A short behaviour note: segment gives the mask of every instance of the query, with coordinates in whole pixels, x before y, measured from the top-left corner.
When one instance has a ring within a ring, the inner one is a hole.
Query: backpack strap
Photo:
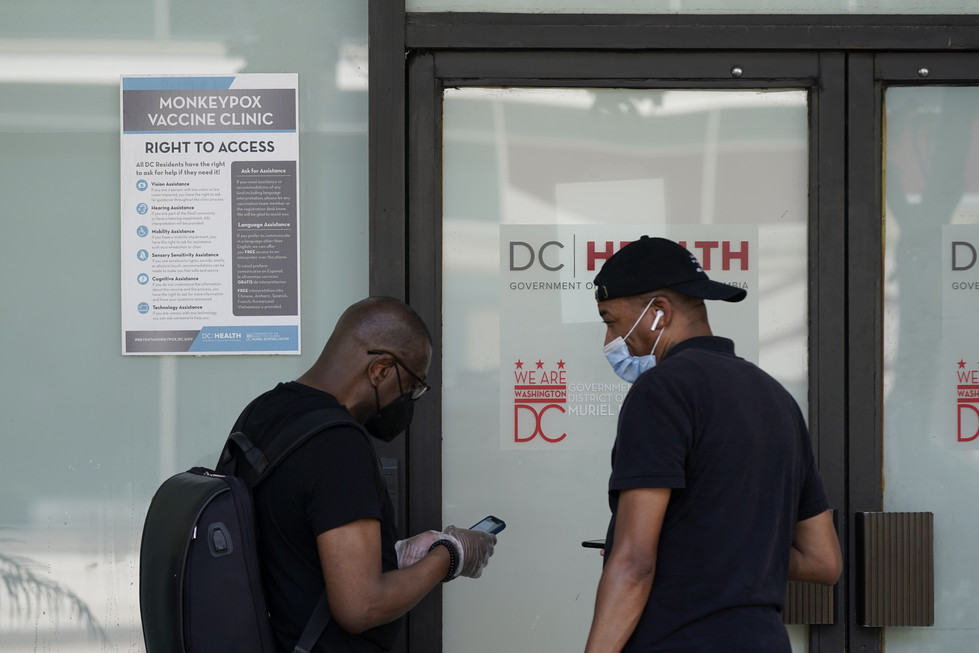
[[[362,425],[352,420],[347,411],[339,407],[318,409],[305,414],[287,425],[269,442],[264,451],[256,446],[240,428],[246,420],[252,404],[243,413],[229,437],[219,459],[217,469],[218,473],[233,474],[243,479],[251,488],[266,478],[275,467],[312,436],[322,431],[335,426],[348,426],[368,435]],[[245,460],[235,460],[239,451]]]
[[[247,420],[261,397],[255,397],[239,415],[223,448],[214,469],[218,473],[228,475],[237,475],[237,467],[235,463],[236,449],[231,444],[236,444],[238,450],[245,455],[249,465],[253,467],[261,464],[260,459],[265,456],[260,450],[253,446],[251,442],[241,431],[242,426]]]
[[[274,468],[311,437],[324,430],[340,425],[353,427],[369,437],[362,425],[352,420],[346,410],[341,408],[325,408],[307,413],[284,428],[267,446],[264,453],[241,430],[255,404],[254,400],[242,413],[229,437],[219,460],[218,470],[229,467],[252,488],[266,478]],[[325,591],[317,603],[292,653],[309,653],[332,618]],[[244,457],[245,465],[239,468],[235,463],[237,449]]]
[[[369,440],[369,435],[361,424],[353,420],[345,408],[339,407],[334,407],[315,410],[306,414],[290,423],[275,437],[265,446],[265,455],[268,461],[268,466],[261,471],[256,483],[262,480],[284,460],[311,437],[320,432],[338,426],[344,426],[352,428],[360,432]]]
[[[341,425],[354,427],[367,436],[365,429],[359,423],[352,421],[345,409],[337,408],[328,408],[311,412],[296,420],[283,430],[266,448],[267,453],[260,456],[258,464],[262,467],[252,466],[252,472],[256,474],[255,480],[248,483],[252,487],[266,478],[273,469],[303,443],[315,434],[332,427]],[[292,653],[309,653],[319,639],[332,617],[330,612],[326,592],[324,591],[314,608]],[[245,433],[237,432],[230,435],[236,443],[241,440],[251,445]],[[254,454],[250,459],[248,451],[243,448],[242,451],[250,465]],[[252,446],[252,450],[262,454],[256,447]]]
[[[237,446],[240,453],[244,455],[251,472],[259,477],[269,467],[269,461],[265,454],[253,444],[249,438],[241,431],[235,431],[229,435],[229,444],[232,443]],[[222,462],[229,462],[234,456],[233,449],[226,444],[227,457],[222,453]],[[250,481],[249,486],[254,485]]]
[[[308,653],[318,640],[331,618],[326,594],[324,592],[317,603],[292,653]]]

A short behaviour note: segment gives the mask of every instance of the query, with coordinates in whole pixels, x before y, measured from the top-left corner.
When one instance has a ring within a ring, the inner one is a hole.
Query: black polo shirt
[[[816,469],[807,428],[796,402],[777,381],[753,364],[736,356],[731,340],[712,336],[687,339],[670,349],[659,364],[638,378],[624,401],[619,418],[609,488],[612,516],[607,535],[607,551],[614,550],[614,528],[619,492],[635,488],[672,488],[659,543],[653,588],[638,625],[624,651],[789,652],[790,646],[780,616],[787,580],[789,553],[796,522],[826,511],[828,503]]]

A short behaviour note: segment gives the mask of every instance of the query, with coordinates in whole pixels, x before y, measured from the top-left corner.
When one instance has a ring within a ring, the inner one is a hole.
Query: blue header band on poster
[[[299,350],[298,326],[280,325],[268,326],[209,326],[201,329],[188,351],[200,353],[207,352],[295,352]]]
[[[122,82],[122,90],[127,91],[152,90],[226,90],[230,88],[235,79],[234,75],[225,77],[123,77]]]

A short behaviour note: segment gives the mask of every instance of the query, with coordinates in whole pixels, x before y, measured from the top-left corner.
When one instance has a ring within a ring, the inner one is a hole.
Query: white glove
[[[454,526],[449,526],[437,538],[446,540],[453,544],[459,557],[459,561],[456,576],[460,575],[472,578],[478,578],[492,555],[497,539],[495,535],[482,531],[476,531],[468,529],[460,529]]]
[[[395,548],[397,555],[399,569],[403,569],[416,563],[427,555],[432,544],[441,537],[441,533],[434,530],[428,530],[404,540],[396,541]]]

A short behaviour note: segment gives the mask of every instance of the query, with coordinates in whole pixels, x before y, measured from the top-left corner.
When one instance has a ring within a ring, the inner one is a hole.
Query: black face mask
[[[385,442],[389,442],[401,433],[406,430],[412,420],[414,403],[411,397],[411,393],[402,394],[381,409],[378,392],[375,386],[375,399],[379,410],[364,423],[365,429],[373,436]]]

